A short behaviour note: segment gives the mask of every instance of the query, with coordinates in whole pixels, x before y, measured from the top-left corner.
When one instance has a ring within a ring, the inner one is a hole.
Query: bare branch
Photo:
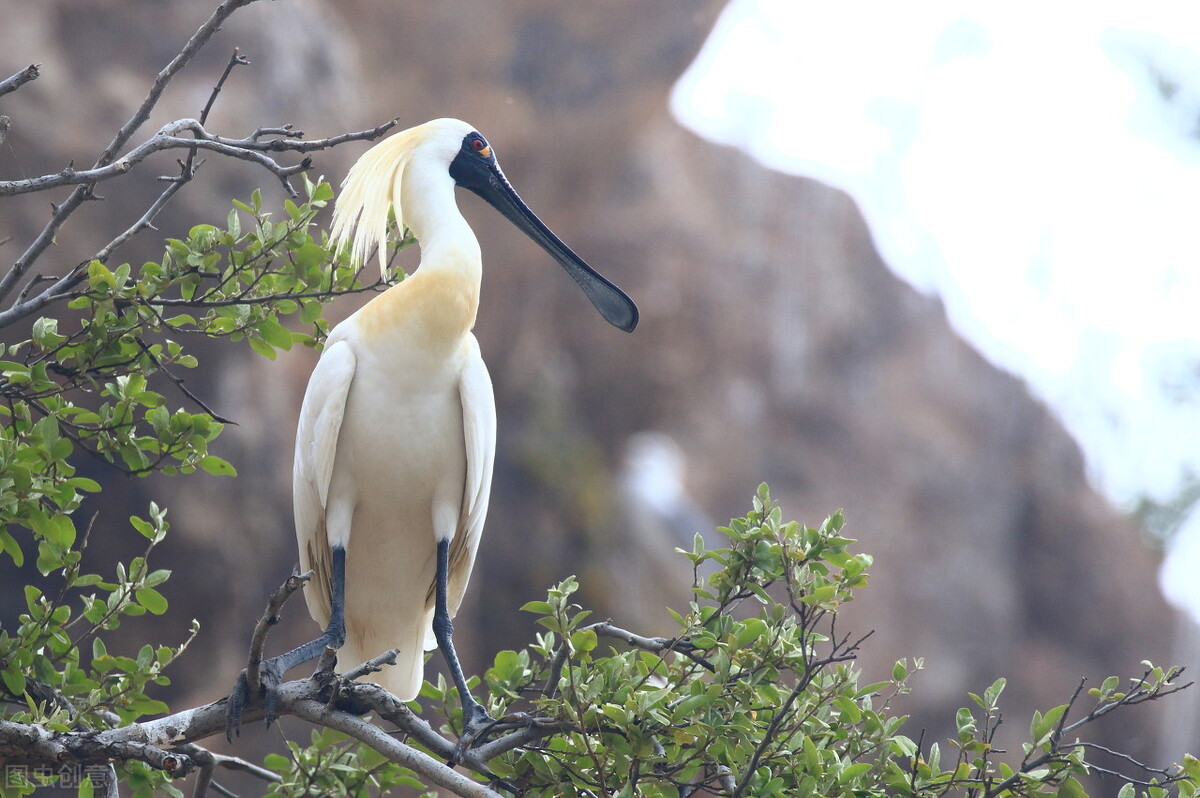
[[[584,626],[581,630],[592,630],[598,635],[617,639],[635,647],[654,653],[675,652],[682,654],[710,672],[714,672],[714,666],[701,657],[695,654],[695,648],[687,639],[658,637],[650,638],[641,636],[614,625],[609,620]]]
[[[242,759],[236,757],[219,754],[197,745],[189,743],[178,747],[175,750],[188,756],[199,765],[199,771],[193,793],[198,798],[206,795],[209,787],[224,794],[230,794],[212,781],[215,768],[219,767],[247,773],[268,782],[277,783],[282,780],[278,774]]]
[[[270,171],[282,180],[307,168],[312,164],[306,159],[295,165],[282,166],[263,152],[288,152],[305,153],[326,149],[352,141],[374,140],[398,123],[393,119],[374,128],[310,141],[298,140],[289,132],[286,137],[263,141],[259,139],[262,130],[242,139],[231,139],[208,133],[198,119],[184,118],[164,125],[156,134],[117,160],[86,170],[78,170],[69,165],[56,173],[18,180],[0,181],[0,196],[13,196],[69,185],[94,184],[124,175],[152,154],[169,149],[206,149],[230,157],[257,163]],[[191,139],[182,135],[191,134]]]
[[[247,684],[255,687],[260,684],[259,670],[262,663],[267,634],[271,626],[279,622],[279,613],[283,605],[295,592],[299,590],[315,575],[311,570],[303,574],[294,573],[274,592],[263,614],[257,622],[252,637],[246,671]]]
[[[281,706],[292,714],[308,721],[349,735],[368,745],[392,761],[416,771],[433,783],[445,788],[464,798],[501,798],[500,794],[481,784],[455,771],[426,754],[400,742],[369,721],[341,711],[329,709],[323,702],[305,697],[281,696]]]
[[[222,90],[224,85],[235,67],[241,65],[249,65],[249,60],[240,54],[238,48],[235,48],[233,53],[217,83],[214,86],[207,102],[202,110],[200,117],[201,124],[205,124],[218,96]]]
[[[150,91],[136,112],[122,127],[97,160],[96,167],[103,166],[111,162],[117,151],[124,147],[137,129],[147,120],[170,82],[192,59],[205,45],[220,27],[223,22],[237,10],[256,1],[254,0],[225,0],[201,26],[180,51],[158,74]]]
[[[196,763],[184,754],[165,751],[155,745],[135,740],[120,739],[97,743],[100,736],[93,732],[51,732],[40,726],[22,724],[0,719],[0,759],[13,764],[39,764],[74,761],[91,764],[104,764],[113,759],[124,761],[140,761],[174,776],[183,776],[195,769]]]
[[[382,654],[357,666],[346,672],[342,677],[346,680],[354,680],[370,674],[381,671],[385,665],[395,665],[399,649],[391,649]]]
[[[40,73],[40,65],[36,64],[32,64],[24,69],[0,82],[0,96],[10,93],[21,87],[23,85],[39,77]]]
[[[12,764],[104,763],[113,760],[139,760],[180,777],[204,765],[209,754],[216,765],[249,771],[264,779],[274,779],[274,774],[237,760],[205,752],[187,745],[225,730],[227,698],[216,702],[148,721],[99,732],[49,732],[39,727],[0,720],[0,752]],[[393,761],[417,771],[422,778],[468,798],[496,798],[498,794],[423,753],[397,740],[374,724],[336,708],[329,708],[321,695],[327,686],[320,680],[309,678],[279,685],[279,712],[296,716],[322,726],[344,732],[379,751]],[[387,694],[376,685],[352,685],[356,695],[378,698]],[[243,720],[261,720],[265,714],[261,707],[247,707]],[[378,705],[389,707],[388,718],[398,717],[395,707],[403,704],[392,696]],[[428,739],[438,738],[449,749],[451,745],[430,729]]]
[[[134,133],[149,117],[171,79],[190,62],[195,55],[209,40],[232,13],[256,0],[225,0],[190,38],[183,48],[157,76],[151,89],[137,111],[122,127],[97,160],[95,166],[100,167],[107,165],[118,150],[125,146]],[[0,281],[0,301],[8,296],[27,271],[53,241],[58,230],[80,205],[92,196],[92,185],[85,184],[77,187],[62,204],[56,207],[49,222]]]
[[[306,153],[334,147],[352,141],[372,141],[381,136],[399,123],[399,119],[395,118],[371,129],[337,135],[323,139],[309,140],[300,140],[305,134],[301,131],[293,131],[290,125],[277,128],[261,128],[248,138],[237,140],[228,139],[214,136],[213,140],[223,144],[248,149],[266,151],[282,151]],[[261,138],[266,135],[283,136],[263,142]]]

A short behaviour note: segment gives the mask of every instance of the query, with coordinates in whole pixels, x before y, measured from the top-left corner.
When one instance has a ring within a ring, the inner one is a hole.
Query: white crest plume
[[[404,171],[416,147],[426,135],[423,125],[393,135],[371,148],[353,165],[342,185],[342,190],[335,204],[330,234],[335,249],[340,249],[349,242],[351,246],[351,261],[356,264],[364,264],[372,248],[377,249],[382,279],[387,280],[387,236],[389,211],[394,208],[397,227],[403,233],[404,225],[401,203],[401,188]]]

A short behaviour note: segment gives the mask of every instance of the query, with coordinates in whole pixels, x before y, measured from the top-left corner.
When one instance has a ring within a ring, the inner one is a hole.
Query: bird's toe
[[[464,708],[463,715],[464,726],[462,735],[455,746],[449,765],[455,765],[461,762],[467,751],[485,742],[498,722],[489,715],[481,704],[474,703]]]
[[[273,659],[263,661],[260,665],[258,691],[251,691],[245,669],[239,674],[233,690],[227,700],[227,706],[225,730],[227,740],[231,743],[235,736],[240,736],[240,728],[245,709],[261,698],[264,709],[265,719],[268,726],[277,718],[279,691],[279,687],[282,682],[282,671],[277,662]]]

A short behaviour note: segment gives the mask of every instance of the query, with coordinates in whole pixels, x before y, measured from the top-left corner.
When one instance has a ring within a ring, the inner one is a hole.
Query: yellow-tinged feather
[[[402,231],[404,226],[401,202],[401,183],[405,168],[412,156],[415,147],[426,135],[426,126],[422,125],[398,133],[369,149],[352,167],[343,183],[334,211],[330,235],[337,248],[350,242],[352,262],[364,264],[372,248],[377,248],[382,277],[387,278],[387,250],[386,246],[389,212],[394,207],[396,223]]]
[[[414,274],[377,297],[360,311],[356,320],[362,341],[384,344],[391,338],[407,347],[428,349],[435,355],[439,343],[455,346],[459,345],[463,336],[474,326],[479,300],[479,284],[451,271],[418,269]]]

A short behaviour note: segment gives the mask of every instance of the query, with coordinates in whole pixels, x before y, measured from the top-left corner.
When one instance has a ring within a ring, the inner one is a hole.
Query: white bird
[[[416,697],[422,682],[423,651],[440,646],[459,692],[464,712],[465,741],[491,721],[469,692],[453,648],[451,620],[462,600],[474,562],[488,505],[496,440],[496,418],[491,381],[473,333],[482,281],[480,243],[459,211],[453,194],[456,184],[477,193],[545,249],[568,271],[608,322],[630,332],[639,320],[635,303],[570,250],[527,207],[506,180],[486,139],[464,121],[440,119],[400,132],[369,149],[350,170],[335,207],[331,235],[337,246],[349,244],[354,261],[363,262],[375,248],[385,269],[389,214],[420,243],[420,267],[334,328],[308,384],[297,432],[293,478],[295,524],[302,569],[316,572],[304,592],[311,616],[326,630],[321,637],[263,664],[266,697],[288,669],[318,656],[327,645],[339,648],[339,661],[351,667],[394,647],[400,650],[395,665],[377,674],[379,683],[405,701]],[[244,678],[231,701],[231,712],[240,715]]]

